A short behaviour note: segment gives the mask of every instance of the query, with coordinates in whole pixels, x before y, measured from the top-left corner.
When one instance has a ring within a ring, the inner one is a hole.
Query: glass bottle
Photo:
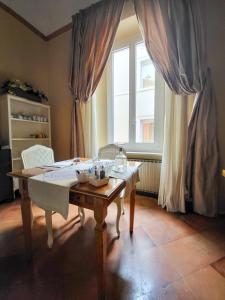
[[[115,158],[116,168],[117,172],[118,172],[122,173],[126,171],[127,165],[127,159],[126,155],[125,155],[122,147],[119,148],[119,153],[117,154]]]

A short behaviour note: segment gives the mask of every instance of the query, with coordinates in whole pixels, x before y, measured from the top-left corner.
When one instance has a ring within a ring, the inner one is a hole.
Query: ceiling
[[[17,1],[13,0],[1,0],[1,2],[5,4],[37,29],[43,34],[47,36],[57,30],[70,23],[71,23],[71,16],[80,10],[91,5],[91,4],[101,1],[99,0],[21,0]]]

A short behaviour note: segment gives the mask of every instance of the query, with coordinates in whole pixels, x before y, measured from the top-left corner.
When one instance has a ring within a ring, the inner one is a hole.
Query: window
[[[164,84],[162,79],[156,71],[154,66],[147,52],[144,42],[135,40],[118,47],[114,48],[111,57],[108,76],[109,77],[108,84],[110,88],[108,108],[109,132],[109,142],[123,144],[128,151],[162,152],[163,129],[164,109]]]
[[[113,104],[114,118],[113,122],[114,130],[114,141],[121,143],[129,143],[129,48],[125,48],[120,50],[113,53],[114,60],[113,71],[114,76],[113,80],[114,84],[113,91]]]

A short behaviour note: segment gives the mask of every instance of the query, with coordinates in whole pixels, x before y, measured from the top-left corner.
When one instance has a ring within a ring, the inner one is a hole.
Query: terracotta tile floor
[[[141,300],[154,299],[185,300],[193,299],[197,300],[206,299],[214,300],[225,299],[225,219],[221,217],[216,219],[209,219],[193,214],[184,215],[168,213],[159,207],[153,199],[137,195],[134,236],[131,238],[128,231],[129,207],[126,203],[126,214],[121,217],[121,238],[117,240],[115,226],[116,206],[112,203],[107,219],[108,244],[107,267],[107,299],[133,299]],[[54,246],[50,251],[46,246],[46,234],[44,214],[42,210],[34,206],[33,251],[34,256],[33,263],[27,264],[23,255],[23,233],[21,225],[20,207],[18,201],[11,204],[0,205],[0,300],[21,300],[50,300],[80,300],[97,299],[95,268],[94,221],[92,212],[86,209],[86,220],[84,228],[81,228],[77,214],[77,208],[71,205],[69,219],[65,222],[59,214],[53,214],[54,237],[55,235]]]

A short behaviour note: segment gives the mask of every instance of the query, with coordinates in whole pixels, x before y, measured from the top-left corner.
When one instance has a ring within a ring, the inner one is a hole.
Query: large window
[[[148,54],[145,46],[142,41],[133,41],[122,46],[118,47],[113,50],[109,70],[109,79],[108,84],[110,88],[108,108],[109,130],[109,142],[124,144],[126,149],[130,151],[161,152],[162,148],[163,132],[164,104],[164,83],[156,71]]]

